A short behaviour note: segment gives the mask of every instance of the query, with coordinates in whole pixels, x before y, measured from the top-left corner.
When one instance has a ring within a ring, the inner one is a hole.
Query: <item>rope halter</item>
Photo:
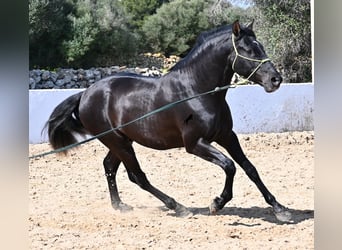
[[[246,60],[254,62],[259,62],[258,66],[256,67],[244,81],[245,82],[247,82],[252,75],[260,68],[262,64],[266,62],[271,61],[271,59],[270,58],[260,59],[255,59],[247,57],[244,56],[239,54],[236,47],[235,42],[235,36],[236,35],[232,34],[232,42],[235,53],[235,57],[232,66],[233,71],[236,72],[235,69],[234,69],[237,58],[239,57]]]

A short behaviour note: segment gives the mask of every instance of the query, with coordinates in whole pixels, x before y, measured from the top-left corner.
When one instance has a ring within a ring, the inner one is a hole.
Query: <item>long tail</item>
[[[48,129],[48,133],[49,141],[54,150],[77,142],[75,135],[76,134],[84,136],[84,135],[88,134],[86,130],[79,119],[78,110],[80,99],[83,92],[80,92],[69,97],[62,102],[54,109],[47,122],[43,130]],[[68,152],[64,151],[65,155]]]

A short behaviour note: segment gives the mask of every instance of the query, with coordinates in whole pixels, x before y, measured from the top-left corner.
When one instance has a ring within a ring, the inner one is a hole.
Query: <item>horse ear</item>
[[[253,18],[252,22],[247,25],[247,29],[248,28],[252,30],[253,30],[254,19]]]
[[[240,34],[240,29],[241,31],[240,27],[239,20],[237,20],[233,23],[232,28],[233,35],[234,34],[237,38]]]

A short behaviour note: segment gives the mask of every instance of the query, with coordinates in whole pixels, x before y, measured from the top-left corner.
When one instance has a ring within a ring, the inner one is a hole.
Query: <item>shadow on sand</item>
[[[291,222],[282,222],[277,220],[273,212],[271,207],[257,207],[255,206],[250,208],[232,207],[225,207],[221,210],[215,215],[210,215],[211,216],[238,216],[242,218],[249,218],[247,219],[253,218],[260,219],[271,223],[280,224],[297,224],[303,221],[314,218],[314,210],[307,210],[287,209],[292,215]],[[209,215],[209,209],[208,207],[204,207],[200,208],[196,207],[191,207],[187,208],[193,213],[193,216],[200,215]],[[244,223],[234,222],[229,225],[236,226],[240,225],[249,226],[255,226],[260,225],[259,223],[253,224],[246,224]],[[168,214],[171,215],[176,216],[173,212]],[[166,210],[166,207],[160,209]]]

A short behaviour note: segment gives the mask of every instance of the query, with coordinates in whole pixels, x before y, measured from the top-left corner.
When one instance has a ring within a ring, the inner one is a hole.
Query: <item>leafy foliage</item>
[[[72,38],[64,43],[68,63],[80,67],[90,67],[95,65],[106,66],[115,63],[125,63],[124,59],[135,53],[135,48],[134,44],[135,38],[128,28],[128,21],[124,14],[124,10],[118,1],[104,0],[100,1],[92,0],[78,0],[76,7],[77,10],[75,16],[70,17],[73,21]]]
[[[143,24],[145,18],[151,15],[155,14],[156,10],[164,3],[169,2],[168,0],[138,0],[140,1],[134,0],[125,0],[121,2],[126,11],[127,15],[129,15],[131,18],[130,24],[134,27],[140,28]]]
[[[266,48],[269,54],[282,70],[286,82],[303,82],[312,81],[311,70],[312,66],[311,57],[311,30],[310,7],[310,0],[284,0],[280,1],[272,0],[254,0],[257,7],[256,11],[261,13],[256,15],[260,17],[260,38],[267,41]]]
[[[157,13],[147,18],[142,27],[145,40],[149,49],[167,54],[174,54],[181,55],[185,53],[191,48],[194,43],[196,38],[201,31],[236,20],[243,16],[242,11],[235,9],[227,2],[212,0],[176,0],[161,6],[157,11]]]
[[[265,46],[267,52],[283,73],[286,82],[300,82],[311,81],[311,39],[310,16],[310,0],[240,0],[244,7],[236,7],[237,0],[90,0],[29,0],[29,16],[30,68],[83,67],[122,65],[135,65],[141,61],[141,54],[145,52],[157,52],[168,55],[173,54],[184,56],[194,44],[199,33],[212,27],[234,22],[237,18],[244,23],[248,23],[254,18],[257,36]]]
[[[63,41],[69,39],[71,35],[72,24],[68,17],[74,10],[74,8],[71,1],[67,0],[57,0],[53,1],[45,0],[29,0],[29,52],[30,66],[40,66],[47,67],[51,66],[53,67],[65,62],[63,46]]]

